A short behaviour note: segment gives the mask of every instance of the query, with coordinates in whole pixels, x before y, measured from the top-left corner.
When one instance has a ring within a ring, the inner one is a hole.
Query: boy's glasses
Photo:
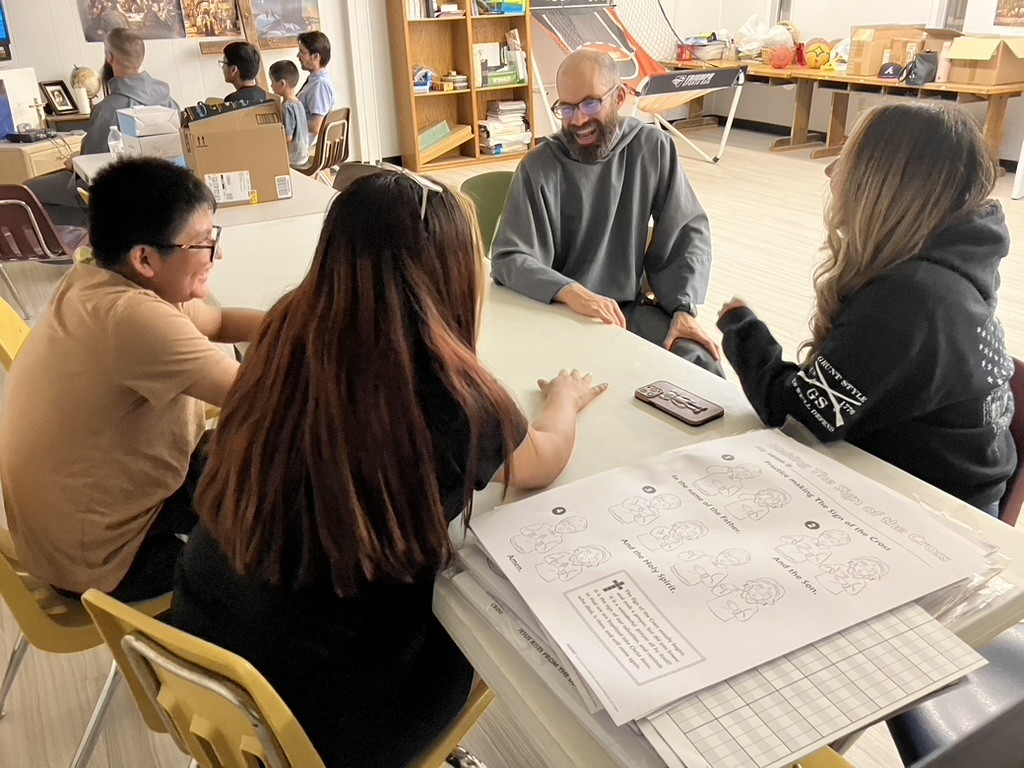
[[[594,116],[600,113],[606,100],[618,89],[619,85],[615,85],[607,92],[599,98],[588,98],[577,104],[570,104],[557,101],[553,104],[551,108],[555,116],[563,120],[571,120],[577,111],[587,116]]]
[[[443,189],[440,185],[426,178],[403,167],[382,161],[378,161],[375,165],[383,170],[387,170],[403,174],[418,184],[422,190],[422,195],[420,212],[421,222],[425,219],[427,200],[429,192],[443,193]]]
[[[174,248],[186,250],[210,250],[210,261],[213,262],[218,251],[222,230],[222,226],[214,225],[212,229],[214,239],[212,244],[179,244],[175,243],[159,244],[149,244],[153,247],[159,249],[167,249]]]

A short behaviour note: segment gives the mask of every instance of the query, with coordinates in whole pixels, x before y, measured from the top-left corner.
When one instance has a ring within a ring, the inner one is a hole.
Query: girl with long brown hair
[[[494,478],[516,487],[544,487],[558,476],[572,453],[578,412],[606,388],[573,371],[539,383],[546,400],[539,418],[529,427],[511,397],[480,363],[475,351],[485,285],[480,240],[473,214],[463,196],[412,174],[384,171],[355,181],[330,206],[309,275],[268,313],[223,409],[196,502],[200,522],[182,554],[175,591],[175,625],[249,658],[283,696],[328,766],[402,766],[417,755],[456,716],[468,693],[473,671],[431,614],[432,579],[452,554],[447,525],[468,507],[471,494]]]
[[[724,305],[719,318],[724,349],[757,413],[768,426],[780,426],[791,416],[824,441],[843,439],[994,515],[1017,458],[1009,428],[1014,409],[1009,383],[1014,368],[996,313],[999,263],[1009,252],[1009,237],[1000,203],[990,199],[996,176],[996,165],[973,118],[958,107],[920,102],[885,105],[869,112],[854,130],[837,161],[830,167],[831,199],[825,209],[826,238],[823,261],[815,272],[815,304],[802,364],[787,363],[769,330],[739,298]]]

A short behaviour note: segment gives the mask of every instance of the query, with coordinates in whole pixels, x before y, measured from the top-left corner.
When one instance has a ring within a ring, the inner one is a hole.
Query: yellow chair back
[[[262,675],[246,660],[226,650],[153,619],[97,590],[88,590],[82,600],[121,669],[148,726],[155,732],[168,732],[182,750],[205,768],[247,768],[261,764],[274,768],[324,768],[324,764],[290,710]]]
[[[10,370],[16,356],[29,332],[30,328],[18,313],[4,300],[0,298],[0,361],[6,370]]]

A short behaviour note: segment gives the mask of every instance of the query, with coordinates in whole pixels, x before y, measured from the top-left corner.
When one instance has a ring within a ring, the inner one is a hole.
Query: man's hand
[[[736,309],[748,307],[743,299],[734,296],[730,300],[723,304],[723,305],[719,312],[718,318],[719,320],[726,315]]]
[[[561,289],[553,299],[568,306],[572,311],[583,316],[596,318],[607,324],[611,324],[626,329],[626,321],[617,302],[613,300],[591,292],[578,283],[572,283]]]
[[[671,351],[673,344],[680,339],[691,340],[705,347],[717,362],[721,359],[718,346],[704,331],[697,322],[695,318],[685,311],[679,311],[673,317],[663,344],[664,348]]]

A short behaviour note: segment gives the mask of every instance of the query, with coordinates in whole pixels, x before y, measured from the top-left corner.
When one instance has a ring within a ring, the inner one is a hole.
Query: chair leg
[[[445,761],[447,765],[453,768],[487,768],[487,766],[477,757],[461,746],[457,746]]]
[[[0,683],[0,719],[5,713],[5,705],[7,697],[13,685],[15,678],[26,653],[28,648],[27,638],[20,631],[10,656],[2,683]]]
[[[122,677],[120,670],[115,662],[112,662],[105,684],[97,701],[80,743],[71,763],[71,768],[85,768],[91,756],[98,738],[101,724],[110,700]]]
[[[27,320],[32,319],[21,296],[8,274],[2,262],[0,262],[0,275],[11,293],[20,310],[23,317]]]

